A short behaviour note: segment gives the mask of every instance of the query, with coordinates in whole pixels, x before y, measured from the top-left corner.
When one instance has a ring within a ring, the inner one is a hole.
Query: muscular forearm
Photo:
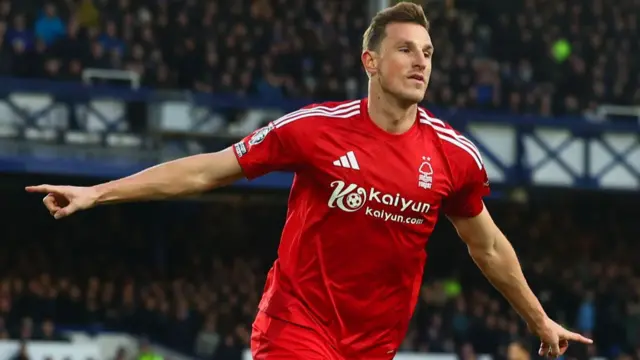
[[[471,255],[475,262],[487,278],[497,290],[499,290],[529,325],[534,327],[542,324],[546,320],[546,315],[540,303],[528,285],[521,269],[521,267],[514,249],[502,233],[498,232],[491,248],[485,249],[477,249],[469,248]]]
[[[223,185],[235,179],[229,179],[230,176],[223,171],[216,172],[214,168],[216,164],[216,154],[201,154],[164,163],[150,168],[125,178],[94,186],[97,196],[96,205],[135,201],[156,200],[193,194],[203,192],[211,188]]]

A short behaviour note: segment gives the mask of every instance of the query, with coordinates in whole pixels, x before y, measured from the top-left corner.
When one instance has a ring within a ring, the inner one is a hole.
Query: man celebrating
[[[365,99],[334,103],[315,104],[283,116],[229,148],[216,153],[197,155],[161,164],[126,178],[90,187],[53,186],[47,185],[28,187],[27,191],[46,193],[44,203],[56,220],[98,205],[130,201],[161,199],[202,192],[231,183],[243,177],[252,179],[273,171],[290,171],[295,173],[277,259],[268,275],[264,293],[253,327],[251,347],[254,359],[392,359],[406,333],[416,303],[426,259],[425,246],[441,211],[449,218],[468,247],[470,255],[488,279],[507,299],[542,341],[540,354],[555,358],[565,351],[569,341],[592,342],[578,334],[567,331],[548,317],[526,282],[512,246],[494,223],[482,200],[489,190],[487,175],[479,152],[472,143],[444,122],[418,106],[424,97],[431,71],[434,48],[428,31],[429,24],[421,7],[410,3],[401,3],[377,13],[364,35],[361,60],[369,79],[369,93]]]

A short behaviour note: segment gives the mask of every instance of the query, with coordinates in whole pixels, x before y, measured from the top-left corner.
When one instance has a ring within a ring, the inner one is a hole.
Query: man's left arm
[[[592,340],[567,330],[548,317],[537,298],[528,285],[514,249],[503,233],[498,229],[482,201],[482,206],[481,210],[476,216],[448,216],[460,236],[467,245],[471,256],[485,276],[492,284],[503,295],[526,322],[530,330],[542,339],[538,355],[550,358],[556,358],[564,353],[569,345],[569,341],[575,341],[591,345]]]
[[[452,192],[443,203],[443,210],[467,245],[471,256],[485,276],[503,295],[526,322],[530,330],[540,337],[541,341],[539,355],[556,358],[567,350],[569,340],[590,344],[591,340],[565,329],[549,318],[527,283],[514,249],[503,233],[497,227],[485,206],[483,198],[490,193],[488,177],[479,152],[472,143],[457,133],[448,153],[452,158],[452,179],[456,180]]]
[[[487,172],[479,152],[475,146],[462,135],[457,134],[459,145],[450,147],[448,153],[451,158],[450,162],[454,187],[452,192],[443,203],[443,211],[453,224],[461,238],[464,240],[473,259],[485,276],[497,290],[501,292],[530,327],[541,326],[547,317],[545,312],[540,303],[528,285],[524,276],[515,251],[508,240],[496,225],[485,206],[483,198],[490,193],[490,186]]]
[[[479,268],[496,289],[501,292],[513,307],[533,330],[544,326],[547,316],[542,306],[526,281],[514,249],[506,237],[494,222],[485,206],[478,215],[471,217],[464,217],[448,216],[459,235],[467,245],[470,255]]]

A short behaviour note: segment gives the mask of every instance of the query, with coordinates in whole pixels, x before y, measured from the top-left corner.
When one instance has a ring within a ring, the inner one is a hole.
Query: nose
[[[428,61],[427,57],[424,54],[420,53],[414,58],[414,62],[413,67],[418,70],[421,71],[425,70],[427,66]]]

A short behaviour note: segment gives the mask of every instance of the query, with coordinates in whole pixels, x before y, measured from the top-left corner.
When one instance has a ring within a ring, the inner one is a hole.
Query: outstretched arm
[[[295,172],[304,161],[304,150],[300,143],[304,139],[305,144],[307,138],[304,132],[304,122],[286,122],[284,117],[254,132],[227,149],[217,152],[191,156],[157,165],[125,178],[90,187],[59,186],[43,185],[27,187],[26,191],[47,194],[43,201],[50,213],[57,219],[68,216],[80,210],[88,209],[96,205],[162,199],[200,193],[213,188],[224,186],[244,177],[250,180],[274,171],[290,171]]]
[[[468,246],[469,252],[474,261],[486,277],[503,295],[526,322],[532,332],[539,336],[542,342],[539,355],[555,358],[565,352],[569,341],[576,341],[584,343],[591,343],[591,340],[563,328],[548,317],[537,298],[528,285],[513,247],[502,232],[497,227],[486,208],[484,206],[482,210],[476,217],[449,217],[460,236]]]
[[[103,204],[152,200],[156,200],[199,193],[231,183],[243,177],[243,171],[232,149],[229,148],[219,152],[191,156],[161,164],[124,178],[90,187],[58,186],[50,185],[29,186],[25,189],[30,192],[47,194],[43,201],[50,213],[57,219],[67,216],[79,211]]]
[[[218,152],[202,154],[187,157],[168,162],[152,167],[133,175],[117,180],[94,186],[97,196],[97,205],[129,201],[148,200],[155,200],[201,193],[211,189],[230,184],[242,177],[242,170],[231,147]]]

